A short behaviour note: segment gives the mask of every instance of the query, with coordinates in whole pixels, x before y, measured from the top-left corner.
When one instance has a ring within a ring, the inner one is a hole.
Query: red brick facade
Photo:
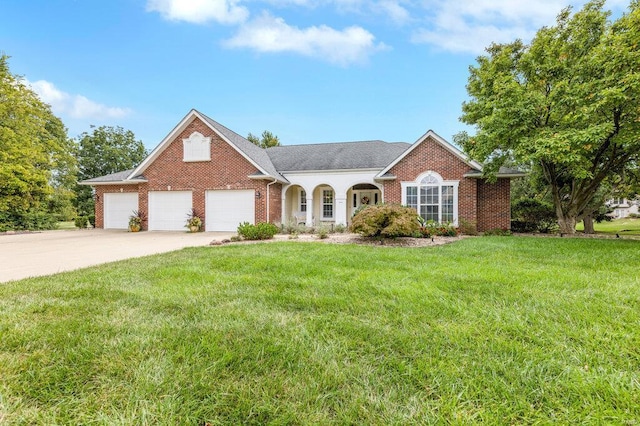
[[[258,169],[229,143],[222,139],[212,127],[196,116],[183,123],[173,138],[162,145],[163,150],[155,156],[142,173],[147,182],[135,184],[96,185],[96,227],[104,228],[104,193],[138,192],[138,209],[148,217],[148,191],[192,191],[192,205],[202,220],[204,228],[206,221],[205,193],[209,190],[253,190],[255,195],[255,222],[282,222],[282,183],[271,183],[272,179],[253,179],[248,176],[260,174]],[[490,183],[482,179],[464,176],[473,170],[470,165],[431,136],[423,140],[387,172],[396,179],[382,181],[385,202],[402,203],[402,182],[415,182],[418,176],[428,171],[435,171],[446,181],[458,181],[458,220],[477,228],[480,232],[492,229],[510,229],[510,180],[505,178],[498,179],[496,183]],[[195,131],[210,139],[210,161],[184,162],[183,139],[189,138]]]
[[[100,228],[104,226],[102,193],[107,192],[121,192],[120,187],[125,192],[139,192],[139,210],[148,217],[148,191],[192,191],[193,197],[192,204],[203,223],[203,231],[206,222],[205,197],[206,190],[256,190],[255,207],[255,222],[279,222],[281,214],[281,183],[269,185],[269,218],[267,218],[267,187],[270,181],[253,179],[248,178],[259,170],[230,145],[219,137],[211,128],[196,117],[182,132],[177,135],[144,171],[144,176],[148,182],[134,185],[97,186],[96,227]],[[189,137],[194,131],[211,138],[211,161],[183,162],[183,140]]]
[[[425,140],[389,170],[388,174],[396,176],[394,180],[384,181],[385,202],[394,203],[402,203],[402,193],[401,182],[414,182],[420,174],[429,171],[433,171],[441,175],[444,180],[459,181],[458,194],[458,216],[460,222],[465,221],[471,225],[475,224],[479,232],[497,228],[510,228],[510,179],[499,179],[496,184],[487,183],[481,179],[464,177],[466,173],[472,171],[471,167],[450,151],[429,136]]]
[[[478,201],[478,231],[482,232],[493,229],[498,229],[509,230],[511,226],[510,203],[510,179],[506,178],[499,178],[494,184],[483,180],[478,180],[478,193],[477,197]]]

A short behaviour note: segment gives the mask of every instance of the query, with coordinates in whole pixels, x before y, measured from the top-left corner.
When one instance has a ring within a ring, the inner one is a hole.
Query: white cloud
[[[225,47],[236,48],[249,48],[261,52],[292,52],[311,57],[323,59],[329,62],[341,65],[365,61],[369,56],[376,52],[387,48],[383,43],[375,43],[375,38],[369,31],[357,26],[352,26],[340,31],[324,25],[310,27],[302,29],[289,25],[281,18],[274,17],[265,13],[260,17],[243,25],[235,36],[224,42]]]
[[[147,0],[147,10],[158,12],[166,19],[201,24],[211,21],[215,21],[222,24],[237,24],[245,21],[249,15],[249,11],[244,6],[238,6],[238,0]]]
[[[399,1],[393,0],[382,0],[377,3],[374,7],[380,12],[386,15],[391,18],[394,22],[401,24],[406,22],[410,20],[410,15],[409,11],[402,6]]]
[[[81,95],[75,95],[69,94],[58,89],[53,83],[43,80],[39,80],[35,82],[25,81],[38,95],[42,101],[50,105],[54,114],[68,116],[75,119],[104,119],[121,118],[128,115],[132,112],[129,108],[111,107],[95,102]]]
[[[445,0],[429,0],[425,5],[429,11],[429,28],[423,28],[415,31],[412,37],[412,42],[429,44],[448,51],[480,54],[493,42],[500,43],[509,42],[518,38],[529,41],[542,26],[553,25],[559,12],[568,5],[564,0],[480,0],[453,2]],[[610,0],[606,7],[617,8],[621,0]],[[578,10],[584,5],[585,1],[573,1],[574,10]]]

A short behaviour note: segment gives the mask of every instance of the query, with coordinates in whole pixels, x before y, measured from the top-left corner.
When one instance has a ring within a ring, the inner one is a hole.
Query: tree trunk
[[[575,229],[577,220],[575,216],[570,216],[566,215],[558,218],[559,230],[561,234],[575,234]]]
[[[584,229],[584,233],[587,234],[595,234],[593,222],[593,218],[591,214],[588,215],[585,215],[584,219],[583,217]]]

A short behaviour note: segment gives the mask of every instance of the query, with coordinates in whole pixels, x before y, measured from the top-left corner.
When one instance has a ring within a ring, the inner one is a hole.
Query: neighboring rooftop
[[[401,142],[390,143],[378,140],[374,141],[346,142],[297,145],[289,145],[267,148],[266,151],[276,169],[281,172],[324,170],[343,170],[384,168],[411,146],[409,143]]]

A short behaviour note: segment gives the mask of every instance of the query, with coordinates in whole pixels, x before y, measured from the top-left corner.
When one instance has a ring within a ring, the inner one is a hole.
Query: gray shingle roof
[[[497,176],[513,177],[526,176],[526,173],[514,168],[504,167],[500,167]],[[470,177],[482,177],[484,172],[475,169],[465,174],[465,176]]]
[[[402,142],[389,143],[377,140],[371,141],[312,144],[306,145],[295,145],[274,147],[265,149],[276,169],[282,172],[318,170],[342,170],[383,168],[390,163],[403,152],[410,147],[410,144]]]
[[[286,182],[287,181],[278,171],[265,151],[265,150],[252,143],[245,138],[236,133],[202,113],[198,111],[198,112],[207,122],[207,123],[218,131],[248,157],[271,176],[278,179]]]
[[[122,182],[126,180],[128,176],[132,173],[134,169],[127,170],[110,174],[82,181],[81,183],[88,183],[86,184],[95,183]],[[144,176],[140,175],[129,179],[134,183],[145,180]]]

